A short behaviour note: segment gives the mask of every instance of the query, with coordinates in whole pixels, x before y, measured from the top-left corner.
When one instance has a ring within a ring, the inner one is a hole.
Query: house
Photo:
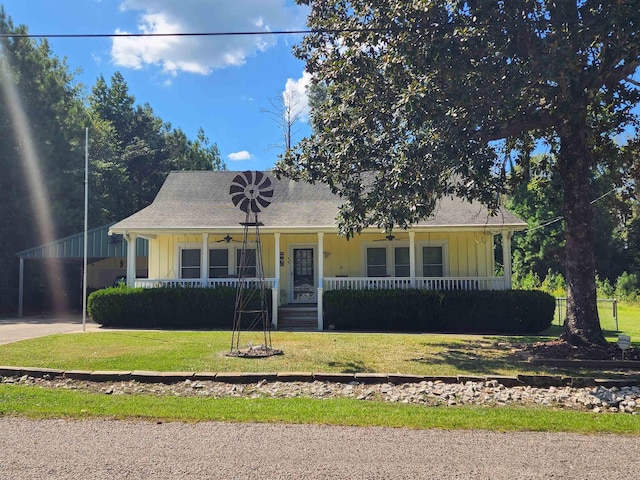
[[[304,306],[318,329],[322,329],[322,293],[331,289],[410,288],[442,290],[457,289],[511,289],[511,237],[513,232],[527,228],[525,223],[503,208],[497,216],[490,216],[482,205],[457,199],[443,198],[432,216],[408,230],[394,231],[392,236],[376,228],[370,228],[349,240],[339,236],[335,220],[341,201],[326,185],[297,182],[287,179],[278,180],[267,172],[273,183],[274,191],[271,204],[259,215],[264,274],[273,299],[272,322],[277,329],[279,318],[290,317],[296,306]],[[148,239],[148,279],[136,279],[135,248],[128,248],[128,283],[132,286],[150,287],[165,286],[203,286],[236,285],[245,213],[232,204],[229,192],[230,184],[239,172],[182,171],[170,173],[152,204],[110,227],[111,233],[122,234],[131,246],[140,238]],[[494,238],[501,234],[504,263],[504,276],[495,276]]]

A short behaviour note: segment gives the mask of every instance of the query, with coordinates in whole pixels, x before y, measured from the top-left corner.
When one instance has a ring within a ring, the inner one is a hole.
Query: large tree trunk
[[[597,307],[595,277],[593,213],[589,182],[592,157],[588,142],[588,129],[586,117],[586,108],[582,109],[578,108],[575,115],[560,128],[561,146],[558,163],[562,179],[564,198],[563,210],[565,221],[566,256],[567,307],[563,333],[561,338],[573,345],[577,346],[606,344],[600,325]]]

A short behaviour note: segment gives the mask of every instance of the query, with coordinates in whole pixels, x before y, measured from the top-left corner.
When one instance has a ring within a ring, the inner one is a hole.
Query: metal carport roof
[[[30,248],[16,253],[17,257],[24,259],[83,259],[84,253],[84,231],[43,245]],[[87,231],[88,241],[87,258],[94,260],[113,257],[127,257],[127,243],[120,234],[109,235],[108,230],[115,222],[94,228]],[[143,257],[148,256],[148,240],[141,238],[137,238],[136,249],[137,256]]]

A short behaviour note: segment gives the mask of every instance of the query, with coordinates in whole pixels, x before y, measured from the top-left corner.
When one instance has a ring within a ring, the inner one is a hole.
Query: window
[[[439,246],[437,247],[422,247],[423,259],[423,277],[444,277],[443,260],[443,248]]]
[[[245,269],[243,277],[256,277],[256,249],[245,249]],[[242,253],[242,249],[238,249],[236,252],[236,272],[239,276],[240,271],[241,257]]]
[[[409,247],[394,247],[394,265],[395,277],[410,277],[410,260]]]
[[[227,249],[209,249],[209,278],[223,278],[228,277],[229,273],[229,253]]]
[[[200,278],[200,262],[201,258],[200,249],[181,249],[181,278]]]
[[[387,275],[387,264],[386,259],[387,255],[387,251],[386,247],[379,247],[375,248],[367,248],[366,260],[367,268],[367,277],[381,277]]]

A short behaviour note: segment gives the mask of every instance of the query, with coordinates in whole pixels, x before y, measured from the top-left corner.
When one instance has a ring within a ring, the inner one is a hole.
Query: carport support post
[[[23,283],[24,285],[24,258],[20,256],[19,261],[19,287],[18,310],[18,315],[21,319],[23,315],[23,302],[24,288]]]

